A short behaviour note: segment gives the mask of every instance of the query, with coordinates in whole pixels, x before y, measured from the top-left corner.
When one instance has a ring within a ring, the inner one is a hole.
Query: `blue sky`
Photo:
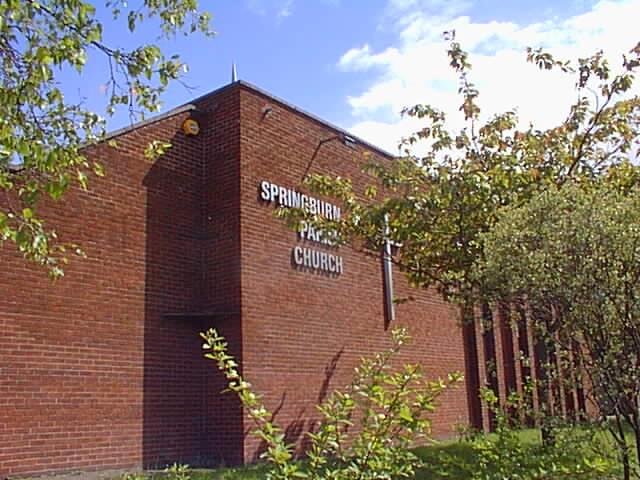
[[[552,123],[561,119],[567,102],[573,98],[572,81],[548,74],[543,77],[524,61],[526,46],[544,46],[565,57],[588,54],[599,48],[605,49],[617,61],[620,53],[633,47],[640,39],[635,20],[640,17],[640,0],[540,0],[536,1],[460,0],[230,0],[216,2],[205,0],[201,4],[212,11],[216,37],[208,40],[198,36],[177,40],[165,45],[166,50],[180,53],[191,68],[184,81],[195,88],[190,91],[176,84],[164,98],[165,110],[228,83],[232,60],[237,63],[239,77],[392,151],[400,137],[411,132],[418,125],[399,116],[400,109],[409,104],[428,102],[454,113],[457,109],[455,77],[446,66],[445,44],[440,36],[442,31],[455,28],[458,38],[471,53],[475,79],[481,90],[481,99],[487,106],[486,113],[516,107],[524,121]],[[99,88],[106,81],[105,63],[96,55],[81,78],[65,77],[65,90],[71,94],[86,97],[89,104],[100,111],[105,99]],[[123,27],[108,21],[105,30],[107,43],[130,47],[135,41]],[[120,114],[108,123],[111,129],[123,126],[128,120]],[[143,28],[138,38],[148,39],[151,31]],[[451,118],[454,126],[459,119]]]

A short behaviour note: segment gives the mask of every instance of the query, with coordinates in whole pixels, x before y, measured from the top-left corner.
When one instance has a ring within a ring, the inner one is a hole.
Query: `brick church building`
[[[357,190],[367,182],[360,168],[365,152],[384,161],[394,161],[391,155],[245,82],[237,81],[163,115],[112,134],[119,147],[92,146],[88,154],[105,166],[106,178],[92,180],[88,191],[72,190],[60,201],[42,206],[41,215],[57,229],[61,240],[79,243],[89,258],[72,261],[61,280],[51,283],[43,271],[26,262],[9,243],[0,249],[0,478],[56,472],[154,467],[177,461],[194,465],[237,464],[256,460],[260,442],[246,433],[249,427],[234,396],[220,393],[224,384],[213,363],[202,358],[199,332],[214,326],[226,337],[246,376],[263,397],[292,442],[302,439],[314,416],[314,406],[336,388],[347,385],[358,359],[388,346],[388,330],[392,324],[408,326],[413,339],[401,359],[422,364],[430,378],[456,371],[465,373],[465,383],[445,393],[433,417],[436,437],[454,436],[457,426],[487,427],[488,420],[476,393],[488,363],[498,365],[490,383],[502,394],[519,388],[525,367],[517,360],[519,351],[528,351],[531,339],[525,328],[514,336],[510,327],[498,318],[490,332],[460,325],[456,308],[443,301],[435,292],[411,289],[399,271],[392,272],[395,297],[413,296],[415,300],[397,305],[392,319],[385,298],[385,269],[382,260],[365,256],[345,247],[336,248],[292,231],[273,215],[277,204],[303,204],[326,216],[340,215],[340,206],[329,200],[305,194],[300,182],[307,173],[322,173],[351,178]],[[144,158],[144,146],[156,139],[171,141],[173,147],[153,163]]]

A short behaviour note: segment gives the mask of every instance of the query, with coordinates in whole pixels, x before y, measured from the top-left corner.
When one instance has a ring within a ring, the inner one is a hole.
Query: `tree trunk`
[[[636,454],[636,463],[637,461],[636,469],[636,473],[639,478],[640,476],[640,395],[636,395],[636,407],[634,415],[634,421],[632,425],[631,425],[634,431],[635,442]]]
[[[637,467],[636,465],[637,472],[637,475],[640,476],[640,429],[636,427],[635,429],[634,427],[635,440]]]
[[[549,387],[548,362],[548,354],[547,347],[543,338],[538,337],[535,344],[536,364],[536,379],[538,395],[538,405],[541,422],[541,429],[542,441],[544,445],[552,445],[554,441],[552,429],[549,425],[551,412],[549,400],[550,391]]]
[[[622,456],[623,472],[623,479],[626,480],[630,480],[631,478],[630,465],[630,461],[629,457],[628,450],[624,449]]]
[[[613,435],[618,447],[619,452],[621,456],[621,460],[623,467],[623,480],[630,480],[631,474],[629,448],[626,441],[622,418],[619,411],[615,411],[615,418],[618,436],[617,438],[615,434]],[[613,434],[613,428],[612,431]]]

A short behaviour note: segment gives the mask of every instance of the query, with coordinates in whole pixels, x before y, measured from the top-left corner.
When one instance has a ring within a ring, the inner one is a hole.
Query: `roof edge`
[[[332,123],[325,120],[316,115],[309,112],[279,97],[248,82],[239,79],[236,83],[240,86],[249,89],[278,103],[293,111],[302,115],[340,134],[353,138],[357,143],[377,152],[382,155],[391,159],[399,158],[399,155],[393,154],[382,148],[372,144],[369,142]]]
[[[123,127],[107,133],[101,141],[112,139],[135,130],[158,122],[179,114],[195,110],[196,106],[190,103],[174,108],[166,112],[132,124],[126,127]]]
[[[382,148],[372,144],[342,128],[323,119],[318,116],[307,111],[249,82],[242,80],[237,80],[193,99],[189,104],[195,104],[207,97],[219,94],[229,89],[236,87],[240,87],[245,88],[269,99],[328,128],[338,133],[351,137],[359,144],[377,152],[382,155],[391,159],[399,158],[399,155],[393,154]]]
[[[203,99],[212,96],[219,94],[229,89],[236,87],[244,88],[254,92],[271,100],[332,130],[339,134],[345,135],[354,139],[359,144],[369,149],[373,150],[379,154],[390,159],[399,158],[399,155],[390,153],[390,152],[367,141],[334,124],[323,119],[318,116],[303,109],[249,82],[242,80],[238,80],[203,94],[182,105],[168,111],[164,113],[116,130],[112,132],[107,133],[104,140],[108,140],[132,131],[139,128],[161,121],[172,116],[197,109],[196,104]]]

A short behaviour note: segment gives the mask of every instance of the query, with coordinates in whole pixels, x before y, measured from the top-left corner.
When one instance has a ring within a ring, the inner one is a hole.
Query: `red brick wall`
[[[129,467],[166,458],[186,458],[198,451],[201,425],[196,415],[190,424],[185,421],[184,411],[199,412],[202,400],[198,326],[162,317],[165,312],[194,310],[200,298],[199,259],[193,255],[200,243],[199,140],[187,139],[178,131],[185,113],[120,136],[118,152],[102,147],[92,152],[106,167],[107,178],[92,181],[89,192],[70,191],[62,201],[44,206],[41,214],[58,229],[61,239],[81,244],[89,258],[71,262],[64,278],[52,284],[42,271],[26,263],[8,243],[0,249],[0,445],[0,476],[85,469]],[[151,138],[170,139],[175,147],[154,165],[142,158],[141,149]]]
[[[71,191],[61,202],[46,204],[41,214],[58,227],[61,238],[82,244],[89,259],[73,261],[63,279],[52,285],[42,271],[26,263],[8,244],[0,252],[0,476],[155,465],[176,461],[203,464],[222,462],[229,464],[254,459],[260,444],[247,435],[241,409],[232,396],[219,394],[225,383],[212,364],[202,360],[198,332],[214,325],[229,339],[231,352],[242,362],[243,370],[293,439],[301,438],[315,415],[314,405],[333,389],[346,385],[359,358],[389,345],[384,312],[381,262],[341,247],[345,271],[338,279],[295,270],[291,264],[291,248],[302,243],[274,215],[274,207],[258,201],[258,183],[265,179],[291,188],[298,186],[306,170],[350,177],[358,189],[367,181],[359,169],[364,147],[352,149],[333,139],[337,132],[250,88],[236,84],[194,101],[198,111],[174,116],[121,135],[117,152],[101,146],[92,153],[106,165],[107,178],[93,181],[89,192]],[[414,296],[416,300],[397,307],[397,324],[409,326],[414,339],[401,361],[421,361],[430,378],[465,369],[463,340],[456,311],[434,293],[410,289],[399,271],[394,272],[396,296]],[[468,395],[463,385],[445,395],[434,417],[435,435],[452,436],[454,425],[468,423]],[[153,164],[144,159],[141,151],[150,139],[169,139],[175,146]],[[190,114],[201,122],[201,135],[185,138],[179,125]]]
[[[367,258],[343,246],[337,251],[344,259],[344,273],[336,278],[296,270],[291,264],[291,248],[301,244],[296,235],[274,216],[274,206],[258,200],[258,188],[263,179],[288,188],[298,188],[306,170],[351,178],[357,190],[367,181],[360,169],[365,148],[351,149],[337,140],[326,141],[316,150],[321,142],[335,136],[336,132],[249,89],[241,90],[241,196],[243,362],[245,374],[259,392],[264,393],[267,405],[277,412],[276,420],[289,434],[291,441],[301,438],[315,416],[314,405],[333,389],[349,384],[353,368],[361,357],[382,350],[389,344],[384,315],[382,266],[380,259]],[[434,293],[410,289],[401,273],[394,271],[396,297],[414,296],[416,300],[397,307],[397,325],[408,325],[414,341],[405,351],[401,361],[421,362],[431,378],[457,371],[464,372],[464,350],[457,312]],[[463,385],[445,395],[434,417],[435,435],[452,436],[454,425],[468,423],[467,398]],[[247,438],[245,460],[254,460],[260,445],[255,439]],[[272,109],[265,117],[265,107]]]
[[[204,290],[202,311],[212,314],[204,317],[203,328],[215,327],[228,340],[230,353],[242,364],[242,327],[240,315],[241,305],[240,224],[239,194],[240,188],[240,106],[239,89],[231,87],[198,101],[198,108],[202,115],[203,166],[204,164],[202,201],[204,228],[204,248],[202,252],[202,277]],[[230,464],[242,463],[243,441],[243,416],[241,407],[233,396],[219,394],[226,386],[222,375],[216,371],[214,363],[205,361],[208,374],[204,415],[206,428],[203,438],[206,462]]]

